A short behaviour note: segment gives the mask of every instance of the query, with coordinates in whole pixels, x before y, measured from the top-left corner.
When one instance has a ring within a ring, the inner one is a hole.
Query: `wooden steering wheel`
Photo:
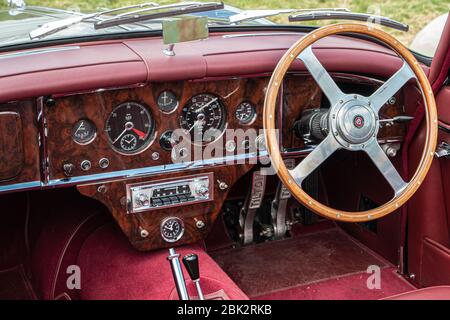
[[[382,217],[394,211],[404,204],[417,190],[427,174],[433,160],[437,139],[437,113],[433,92],[426,76],[414,56],[396,39],[383,31],[360,24],[336,24],[320,28],[308,34],[295,43],[284,55],[279,62],[270,80],[266,95],[263,118],[267,147],[272,163],[280,179],[298,201],[313,211],[324,217],[340,221],[355,222],[368,221]],[[275,111],[278,93],[284,77],[290,66],[296,58],[302,61],[330,102],[331,106],[328,115],[328,135],[315,149],[292,170],[287,169],[281,156],[275,128]],[[392,200],[377,208],[361,212],[349,212],[335,209],[327,206],[310,197],[301,187],[305,178],[338,149],[353,151],[365,151],[393,189],[395,194]],[[391,47],[404,61],[401,68],[369,97],[353,94],[344,94],[318,60],[312,50],[312,44],[325,37],[343,32],[357,34],[363,34],[377,39]],[[426,114],[426,137],[423,151],[419,166],[410,182],[405,182],[378,143],[379,118],[378,114],[382,106],[411,79],[415,79],[422,92]]]

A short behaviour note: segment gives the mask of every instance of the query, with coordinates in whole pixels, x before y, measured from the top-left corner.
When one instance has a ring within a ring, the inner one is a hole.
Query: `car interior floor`
[[[243,247],[215,251],[210,254],[223,269],[251,299],[299,299],[303,300],[312,299],[344,299],[348,300],[363,299],[379,299],[416,289],[399,275],[395,266],[357,241],[340,228],[332,224],[328,228],[305,234],[295,235],[291,238]],[[369,288],[368,283],[372,268],[379,268],[381,275],[381,288]]]
[[[55,273],[54,268],[74,264],[80,265],[83,271],[83,290],[77,295],[71,294],[70,299],[177,299],[167,257],[168,251],[139,252],[132,248],[105,209],[89,199],[81,196],[73,189],[45,193],[35,192],[3,196],[0,201],[1,211],[15,213],[8,217],[0,228],[0,242],[2,255],[0,255],[0,299],[60,299],[58,283],[65,285],[65,272]],[[205,291],[210,294],[224,292],[224,298],[277,299],[346,299],[379,299],[416,289],[399,275],[394,265],[355,239],[333,222],[322,220],[310,226],[293,226],[289,237],[280,240],[264,241],[246,246],[237,246],[218,237],[221,244],[214,246],[209,243],[177,248],[178,254],[198,253]],[[369,288],[368,283],[371,268],[379,268],[381,277],[380,288]],[[49,197],[58,202],[58,211],[52,206],[47,205]],[[132,280],[121,276],[127,272],[132,275]],[[9,205],[12,201],[18,205],[13,207]],[[157,270],[153,274],[148,270]],[[132,285],[139,282],[140,286]]]

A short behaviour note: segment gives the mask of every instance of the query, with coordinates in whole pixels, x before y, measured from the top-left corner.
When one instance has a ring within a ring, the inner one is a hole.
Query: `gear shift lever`
[[[198,293],[199,299],[200,300],[204,300],[204,297],[200,284],[199,263],[197,254],[189,254],[183,257],[183,263],[185,267],[188,272],[191,279],[195,285]]]

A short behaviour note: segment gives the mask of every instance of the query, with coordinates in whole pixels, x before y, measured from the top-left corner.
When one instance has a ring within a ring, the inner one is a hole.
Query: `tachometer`
[[[111,147],[117,152],[127,155],[136,154],[145,150],[149,145],[152,138],[154,127],[153,120],[147,108],[139,103],[133,102],[126,102],[116,107],[107,119],[105,130]]]
[[[190,134],[194,142],[205,143],[215,141],[221,133],[223,131],[225,119],[225,109],[219,97],[212,94],[202,94],[192,97],[182,111],[182,115],[180,123],[183,129],[187,130]]]

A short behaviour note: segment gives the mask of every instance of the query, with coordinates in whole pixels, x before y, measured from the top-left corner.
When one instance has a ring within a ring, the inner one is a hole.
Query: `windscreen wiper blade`
[[[49,22],[44,24],[38,28],[30,32],[29,35],[31,39],[39,39],[44,37],[58,32],[62,30],[66,29],[71,26],[91,19],[98,18],[103,15],[132,9],[136,8],[155,7],[159,6],[157,3],[151,2],[135,5],[131,5],[113,9],[110,9],[102,11],[89,14],[85,14],[74,12],[69,12],[74,15],[68,18],[56,21]],[[68,13],[68,12],[64,11],[64,13]]]
[[[282,14],[290,14],[303,12],[318,11],[323,11],[350,12],[350,10],[345,8],[320,8],[318,9],[283,9],[247,10],[231,16],[229,17],[230,23],[239,23],[245,21],[254,20],[259,19],[266,18]]]
[[[94,28],[99,29],[133,23],[177,16],[180,15],[204,12],[219,10],[224,8],[224,2],[183,2],[181,3],[163,5],[156,7],[128,12],[111,17],[111,18],[96,22]]]
[[[410,26],[386,17],[375,15],[361,13],[345,12],[327,11],[323,12],[317,11],[318,12],[313,12],[297,14],[289,16],[289,22],[299,22],[321,20],[351,20],[358,21],[369,22],[377,24],[399,30],[404,31],[408,31]]]

